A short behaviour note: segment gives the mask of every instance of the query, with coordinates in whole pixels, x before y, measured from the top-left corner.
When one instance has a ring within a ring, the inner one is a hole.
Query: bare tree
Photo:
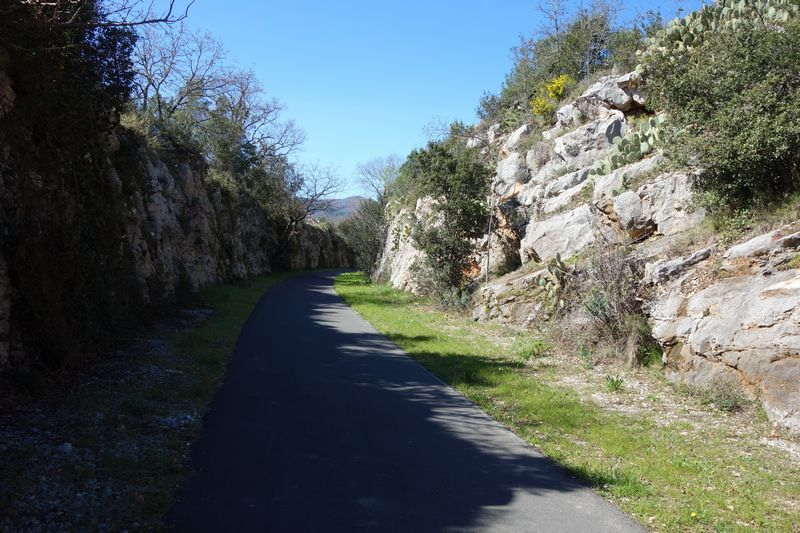
[[[181,3],[171,0],[163,10],[155,9],[154,2],[143,0],[107,0],[103,1],[81,0],[12,0],[12,4],[0,10],[0,16],[10,12],[15,8],[14,4],[33,7],[42,21],[53,27],[93,26],[98,27],[129,27],[161,23],[168,24],[179,22],[187,18],[189,11],[195,0],[187,0]]]
[[[341,192],[342,188],[342,181],[340,177],[333,169],[315,164],[306,167],[298,171],[296,189],[294,193],[294,204],[289,215],[290,227],[295,228],[309,217],[324,211],[330,207],[332,197]]]
[[[543,23],[539,30],[542,35],[546,37],[558,36],[563,29],[565,20],[567,16],[567,4],[565,0],[543,0],[538,5],[537,10],[544,18],[546,22]]]
[[[209,136],[219,134],[214,128],[223,124],[227,134],[237,136],[236,141],[252,145],[260,157],[285,157],[293,153],[304,141],[304,133],[291,121],[282,120],[281,114],[284,108],[277,100],[264,98],[264,90],[252,71],[234,69],[227,66],[225,52],[221,44],[207,33],[195,34],[182,25],[147,27],[142,33],[134,53],[136,75],[134,83],[134,101],[138,109],[160,125],[180,115],[181,122]]]
[[[215,112],[223,116],[232,124],[240,130],[245,141],[257,149],[259,156],[269,158],[285,158],[295,152],[305,139],[304,133],[291,120],[283,121],[280,115],[284,108],[282,104],[275,99],[263,99],[263,88],[252,71],[231,71],[216,95]]]
[[[221,45],[207,33],[197,34],[187,31],[184,24],[170,27],[149,27],[141,33],[133,57],[136,73],[134,84],[134,99],[139,109],[154,116],[159,122],[171,117],[177,112],[192,104],[196,104],[214,97],[218,92],[224,89],[229,77],[224,67],[225,52]]]
[[[359,180],[363,188],[378,202],[383,205],[386,200],[387,187],[396,179],[399,173],[402,162],[400,158],[396,155],[392,155],[385,157],[381,157],[373,159],[363,164],[358,167]]]

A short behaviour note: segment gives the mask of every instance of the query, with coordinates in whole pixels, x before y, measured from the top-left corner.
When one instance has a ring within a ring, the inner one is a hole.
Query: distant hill
[[[361,196],[350,196],[350,197],[339,199],[334,199],[329,202],[329,206],[325,209],[315,213],[313,218],[320,220],[323,219],[333,222],[339,222],[351,216],[358,208],[361,202],[368,198]]]

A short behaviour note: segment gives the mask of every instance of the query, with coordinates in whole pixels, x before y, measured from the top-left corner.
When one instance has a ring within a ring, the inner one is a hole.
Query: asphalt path
[[[318,532],[385,531],[642,532],[643,528],[427,371],[341,301],[333,289],[334,273],[316,273],[292,278],[270,289],[257,305],[242,331],[225,380],[215,398],[191,457],[196,473],[183,489],[167,520],[176,531],[237,531]]]

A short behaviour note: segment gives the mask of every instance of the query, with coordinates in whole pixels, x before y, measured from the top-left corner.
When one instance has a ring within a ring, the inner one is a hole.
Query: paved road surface
[[[640,532],[641,527],[493,420],[406,355],[342,302],[332,289],[332,272],[299,276],[273,288],[257,306],[243,330],[225,382],[214,401],[192,458],[199,473],[188,483],[168,518],[177,531],[248,531],[310,532],[389,531]]]

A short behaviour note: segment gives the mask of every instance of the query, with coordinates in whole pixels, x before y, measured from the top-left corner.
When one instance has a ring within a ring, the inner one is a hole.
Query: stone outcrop
[[[481,286],[475,294],[472,316],[475,320],[494,320],[521,326],[532,326],[541,315],[543,305],[541,300],[535,297],[535,291],[538,285],[538,280],[547,270],[540,269],[532,272],[516,271],[508,274]]]
[[[613,140],[625,135],[630,128],[627,113],[641,111],[644,100],[638,89],[636,75],[602,77],[574,101],[556,110],[556,124],[542,134],[544,140],[535,143],[525,151],[523,140],[531,134],[531,125],[524,125],[505,135],[500,134],[500,125],[493,125],[483,134],[478,132],[471,145],[495,147],[497,159],[490,203],[496,206],[496,219],[523,219],[523,224],[507,225],[505,236],[495,235],[480,242],[481,258],[477,263],[486,269],[485,248],[490,247],[488,264],[491,273],[505,272],[495,265],[515,263],[514,254],[522,264],[535,259],[545,261],[559,255],[565,258],[579,253],[597,242],[613,242],[640,241],[653,236],[671,236],[689,229],[703,219],[705,212],[692,206],[690,179],[686,174],[658,172],[661,156],[657,154],[615,170],[608,175],[590,176],[590,170],[600,158],[606,157],[613,148]],[[380,274],[397,287],[408,288],[414,285],[409,269],[417,254],[407,238],[400,238],[383,252]],[[518,243],[518,250],[509,250],[508,243]],[[392,221],[394,233],[398,222]],[[410,215],[403,211],[398,218]]]
[[[658,262],[647,266],[648,280],[658,288],[658,296],[651,301],[649,312],[653,326],[653,336],[665,347],[664,358],[670,377],[674,380],[703,387],[715,387],[721,379],[735,383],[752,396],[760,400],[769,418],[778,425],[800,431],[800,269],[784,267],[797,255],[798,240],[795,235],[779,230],[752,239],[747,246],[736,245],[720,255],[707,248],[696,252],[683,259]],[[766,250],[768,242],[774,245]]]
[[[520,251],[522,262],[526,263],[533,259],[539,262],[547,261],[557,255],[568,257],[580,251],[593,243],[597,237],[597,219],[590,206],[584,204],[574,209],[544,220],[532,220],[529,224],[524,238],[521,243]]]
[[[419,293],[419,285],[414,278],[413,267],[424,254],[415,248],[410,236],[410,228],[413,220],[430,217],[432,201],[430,198],[419,198],[413,208],[403,207],[393,214],[390,211],[396,207],[391,205],[387,207],[390,215],[390,222],[387,229],[387,237],[384,250],[381,255],[379,265],[375,275],[377,279],[388,282],[394,287],[416,293]]]
[[[141,151],[143,183],[126,201],[131,208],[126,234],[133,257],[137,279],[145,301],[158,301],[169,297],[180,285],[191,290],[225,280],[240,279],[272,271],[276,268],[302,269],[347,266],[350,261],[347,249],[339,237],[329,231],[304,223],[288,238],[279,234],[268,213],[246,194],[225,189],[183,163],[172,170],[163,162]]]
[[[122,233],[115,257],[98,257],[91,259],[109,287],[125,287],[125,293],[112,293],[123,304],[149,305],[169,302],[180,290],[192,291],[209,284],[246,278],[280,269],[304,269],[351,266],[353,258],[343,240],[331,231],[303,223],[290,232],[277,226],[270,214],[245,192],[224,186],[209,178],[202,165],[181,163],[179,155],[173,153],[169,165],[123,129],[108,135],[108,167],[109,196],[95,200],[115,207],[108,225]],[[0,175],[0,213],[4,222],[0,230],[0,373],[9,367],[36,365],[36,357],[26,345],[25,324],[30,326],[31,318],[18,310],[35,297],[14,284],[21,269],[26,268],[24,260],[13,256],[14,244],[8,229],[13,226],[17,201],[9,184],[20,178],[4,168]],[[14,104],[15,96],[7,77],[0,69],[0,118]],[[65,198],[62,207],[67,212],[77,204],[74,198]],[[0,145],[0,168],[8,154]],[[53,254],[54,269],[63,257]],[[35,327],[46,331],[48,325],[36,323]]]
[[[702,387],[715,387],[719,380],[730,380],[762,403],[769,417],[777,424],[800,431],[800,270],[787,267],[800,264],[800,227],[781,228],[721,251],[711,242],[678,258],[671,254],[682,247],[682,236],[700,225],[706,214],[692,199],[692,176],[684,172],[662,170],[663,157],[657,153],[599,176],[589,172],[599,159],[608,157],[616,137],[623,136],[632,126],[631,113],[640,113],[644,102],[635,74],[603,77],[575,100],[557,110],[554,127],[541,133],[544,140],[532,144],[521,142],[532,133],[528,125],[502,136],[497,124],[481,137],[485,153],[497,153],[497,164],[490,203],[496,206],[495,219],[508,236],[501,240],[496,232],[478,242],[480,267],[496,277],[478,288],[474,295],[473,317],[477,320],[494,320],[530,327],[549,315],[538,282],[547,274],[546,263],[556,257],[577,259],[595,245],[626,244],[646,268],[641,283],[649,287],[647,307],[654,336],[662,345],[669,378]],[[411,266],[418,253],[400,233],[399,239],[384,251],[381,264],[387,280],[397,287],[415,290]],[[498,265],[515,263],[522,265],[512,273]]]

